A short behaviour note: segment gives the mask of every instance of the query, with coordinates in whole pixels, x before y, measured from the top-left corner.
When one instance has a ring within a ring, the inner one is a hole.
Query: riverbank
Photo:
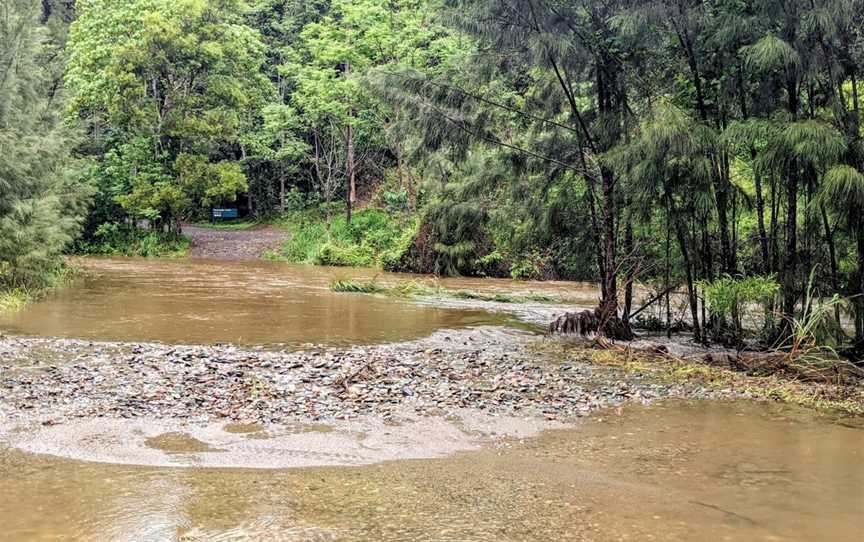
[[[426,457],[471,448],[498,431],[501,436],[531,435],[554,424],[570,425],[591,412],[631,403],[645,404],[664,399],[742,399],[789,402],[854,414],[864,414],[864,389],[750,376],[681,360],[672,365],[644,352],[607,352],[592,350],[562,339],[545,339],[503,328],[486,327],[456,331],[441,331],[418,341],[348,348],[320,348],[291,352],[225,346],[182,346],[153,343],[110,343],[15,337],[0,338],[0,408],[6,432],[24,425],[51,432],[51,438],[42,438],[43,447],[30,448],[48,454],[59,445],[73,451],[94,428],[108,429],[123,442],[122,434],[158,426],[157,435],[182,430],[213,436],[214,424],[239,423],[281,428],[323,423],[338,429],[338,434],[386,434],[388,426],[414,428],[377,442],[381,453],[363,455],[358,447],[347,463],[368,462],[387,458]],[[464,428],[472,418],[479,429],[467,436]],[[331,464],[339,460],[305,458],[313,464]],[[452,445],[441,447],[434,436],[444,436]],[[422,426],[429,438],[412,438]]]
[[[217,419],[284,424],[302,419],[314,422],[370,415],[396,420],[407,407],[416,414],[446,416],[457,409],[475,409],[494,415],[528,416],[570,422],[589,412],[628,401],[648,401],[666,397],[721,398],[738,396],[734,390],[714,392],[684,383],[671,385],[576,360],[545,356],[529,348],[537,336],[501,328],[486,327],[456,331],[441,331],[418,341],[348,348],[327,348],[289,352],[227,346],[179,346],[150,343],[93,343],[70,340],[4,337],[0,343],[2,370],[0,409],[7,419],[35,419],[49,425],[83,417],[164,418],[201,422]]]
[[[347,348],[321,348],[290,352],[228,346],[185,346],[150,343],[109,343],[14,337],[0,338],[0,439],[19,450],[98,462],[163,466],[200,466],[278,468],[369,464],[390,460],[444,457],[454,453],[535,436],[544,430],[568,427],[590,413],[628,403],[649,403],[662,399],[722,399],[748,396],[732,390],[711,389],[683,382],[663,382],[608,367],[537,353],[535,335],[504,328],[483,327],[458,331],[440,331],[423,340]]]

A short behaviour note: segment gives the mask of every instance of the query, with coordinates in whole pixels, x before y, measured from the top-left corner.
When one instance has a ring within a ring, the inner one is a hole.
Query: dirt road
[[[248,260],[259,259],[268,250],[276,248],[283,242],[287,235],[286,231],[273,226],[257,226],[243,230],[230,230],[200,227],[187,224],[183,226],[182,232],[193,241],[190,255],[195,258],[204,258],[222,260]]]

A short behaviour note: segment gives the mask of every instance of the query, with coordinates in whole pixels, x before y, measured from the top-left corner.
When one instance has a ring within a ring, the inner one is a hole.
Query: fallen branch
[[[681,285],[679,284],[675,284],[677,285],[671,286],[662,292],[656,295],[644,304],[637,310],[629,316],[632,320],[633,319],[662,298],[676,289]]]

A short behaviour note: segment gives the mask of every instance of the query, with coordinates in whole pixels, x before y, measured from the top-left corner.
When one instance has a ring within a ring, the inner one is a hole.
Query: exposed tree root
[[[622,340],[626,341],[633,340],[635,336],[629,324],[616,315],[607,318],[603,318],[602,311],[598,308],[592,311],[587,310],[576,313],[566,313],[551,323],[548,330],[550,334],[578,335],[584,337],[591,335],[595,335],[613,340]]]

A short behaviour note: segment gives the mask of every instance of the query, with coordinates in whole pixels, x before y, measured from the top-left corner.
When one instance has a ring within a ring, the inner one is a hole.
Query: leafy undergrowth
[[[568,300],[547,295],[530,293],[524,294],[515,294],[500,292],[486,293],[463,290],[452,290],[437,286],[432,286],[416,281],[403,281],[391,286],[382,285],[375,279],[367,281],[336,280],[330,284],[330,290],[339,293],[352,293],[381,294],[396,297],[446,297],[456,299],[473,300],[502,303],[536,303],[567,304]]]
[[[76,247],[76,252],[84,254],[119,256],[161,257],[182,257],[188,254],[191,244],[188,238],[178,235],[152,230],[146,230],[107,222],[98,228],[92,240],[82,243]]]
[[[398,261],[407,250],[417,231],[417,219],[379,209],[370,208],[358,211],[353,215],[352,222],[348,224],[345,216],[341,214],[332,217],[329,226],[325,217],[319,213],[303,212],[291,213],[278,223],[289,231],[290,237],[280,249],[268,253],[267,257],[274,260],[317,265],[354,267],[385,267],[392,262]]]
[[[680,358],[664,353],[618,345],[603,345],[585,340],[545,340],[536,342],[532,347],[537,351],[584,360],[591,363],[619,368],[629,373],[648,375],[665,383],[698,385],[715,391],[730,390],[759,400],[775,400],[821,410],[831,410],[856,415],[864,415],[864,381],[854,374],[841,378],[819,378],[805,377],[793,370],[779,370],[775,367],[771,372],[758,369],[767,356],[775,360],[783,357],[784,353],[748,357],[732,355],[719,356],[707,353],[696,358]]]
[[[40,297],[53,290],[64,287],[84,273],[80,268],[65,263],[61,263],[45,271],[39,281],[38,286],[30,285],[13,285],[6,281],[4,275],[0,272],[0,314],[9,314],[23,310],[26,306]]]

